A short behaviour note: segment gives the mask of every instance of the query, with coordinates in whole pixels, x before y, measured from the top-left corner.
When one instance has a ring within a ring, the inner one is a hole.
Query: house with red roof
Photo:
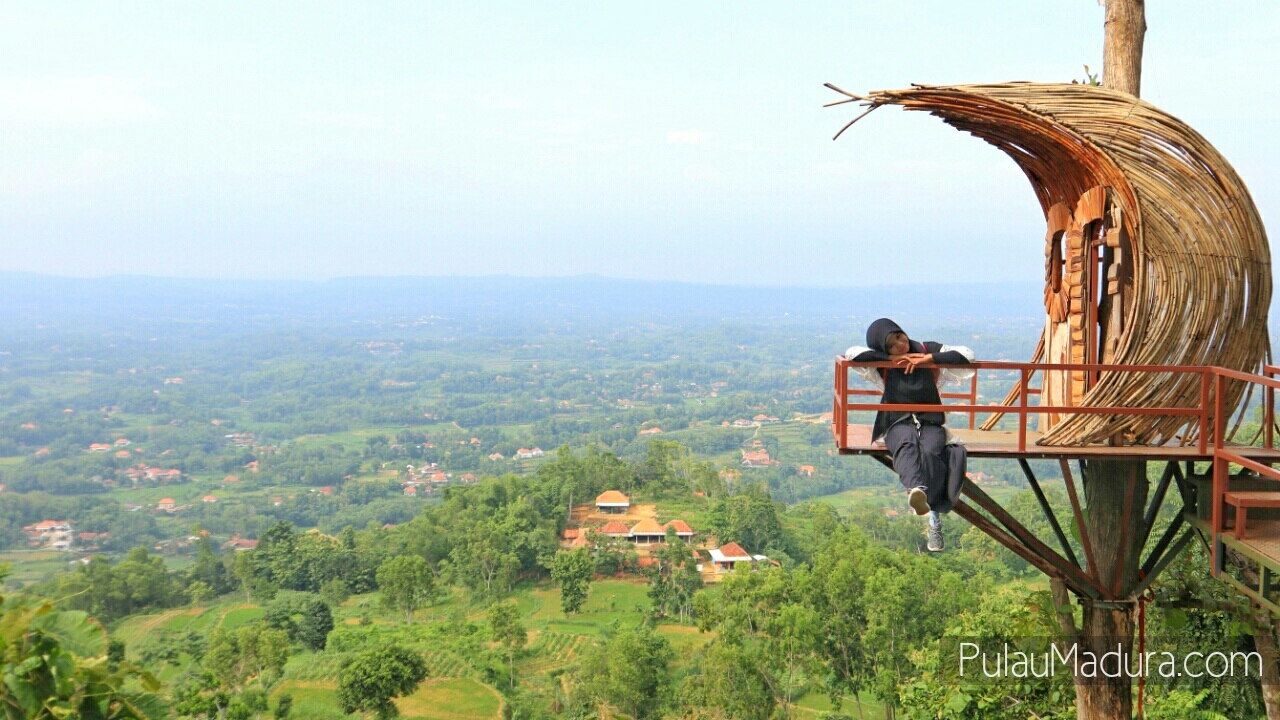
[[[760,450],[758,451],[744,451],[741,463],[743,467],[767,467],[774,463],[766,450]]]
[[[659,427],[654,427],[648,428],[638,431],[638,435],[653,435],[660,434],[664,431]]]
[[[230,550],[241,551],[255,549],[259,541],[248,539],[242,539],[236,534],[233,538],[222,545],[221,549],[225,551]]]
[[[719,572],[732,572],[739,563],[746,563],[754,567],[760,562],[769,561],[765,555],[752,555],[735,542],[731,542],[709,551],[712,561]]]
[[[488,459],[495,461],[504,459],[504,456],[499,452],[496,452],[489,454]]]
[[[114,445],[117,447],[125,447],[131,445],[131,441],[127,438],[121,437],[114,441]]]
[[[478,481],[478,477],[471,473],[465,473],[460,478],[463,483],[473,484]]]
[[[799,465],[798,470],[799,474],[810,477],[814,474],[815,470],[814,466],[810,465]]]
[[[417,486],[410,484],[403,489],[403,494],[408,497],[417,497]]]
[[[626,514],[629,510],[630,504],[629,497],[617,490],[608,490],[598,496],[595,502],[598,512],[608,514]]]
[[[663,526],[664,528],[664,536],[666,528],[673,528],[678,538],[687,543],[692,541],[694,535],[694,531],[688,523],[680,519],[674,519]]]
[[[665,541],[665,528],[652,518],[645,518],[631,528],[630,535],[631,541],[641,545],[645,545],[661,543]]]
[[[93,443],[88,447],[88,451],[96,453],[108,452],[112,449],[111,445],[103,443]]]
[[[596,531],[599,534],[607,537],[624,538],[630,538],[630,529],[626,524],[619,521],[610,521]]]
[[[213,503],[217,502],[217,497],[213,495],[207,495],[202,498],[202,502],[209,503]]]

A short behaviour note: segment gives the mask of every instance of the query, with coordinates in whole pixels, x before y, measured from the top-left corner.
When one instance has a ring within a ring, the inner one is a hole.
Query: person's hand
[[[918,367],[932,365],[932,355],[928,353],[912,353],[898,357],[896,362],[904,366],[904,373],[910,374]]]

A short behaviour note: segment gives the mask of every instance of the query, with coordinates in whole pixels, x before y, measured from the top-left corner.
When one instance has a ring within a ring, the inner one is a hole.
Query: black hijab
[[[936,385],[934,372],[922,371],[908,374],[898,367],[881,371],[885,387],[882,402],[894,404],[942,404]],[[887,318],[879,318],[869,326],[866,335],[867,345],[873,352],[888,356],[887,339],[893,332],[904,332],[896,322]],[[883,436],[891,426],[908,417],[910,413],[881,411],[877,413],[873,430],[873,439]],[[945,424],[945,416],[940,413],[915,413],[916,417],[922,422],[937,425]],[[910,353],[925,352],[925,346],[914,340],[909,340]]]

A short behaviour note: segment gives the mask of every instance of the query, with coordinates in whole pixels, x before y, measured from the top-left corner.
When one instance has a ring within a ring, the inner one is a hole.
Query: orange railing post
[[[1027,368],[1020,369],[1019,392],[1019,419],[1018,452],[1025,452],[1026,448],[1026,441],[1028,418],[1027,412],[1028,404],[1028,388],[1030,372]]]
[[[1209,430],[1210,370],[1202,370],[1201,377],[1200,402],[1200,422],[1198,444],[1198,453],[1203,456],[1207,454],[1208,436]]]

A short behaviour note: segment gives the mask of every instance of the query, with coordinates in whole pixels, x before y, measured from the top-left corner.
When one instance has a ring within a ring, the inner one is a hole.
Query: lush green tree
[[[338,672],[337,699],[344,712],[369,711],[375,712],[381,718],[395,717],[398,713],[392,698],[411,694],[427,675],[426,663],[418,653],[397,645],[390,645],[385,647],[360,652],[342,665]]]
[[[560,585],[562,609],[566,615],[571,615],[580,610],[587,598],[595,568],[595,563],[587,548],[578,548],[574,550],[557,552],[553,557],[550,567],[551,578]]]
[[[434,591],[434,576],[425,559],[415,555],[406,555],[388,559],[377,570],[377,580],[381,594],[381,602],[386,608],[403,613],[406,623],[412,623],[414,613],[429,601]]]
[[[514,656],[527,644],[527,631],[520,617],[518,607],[513,600],[493,603],[487,611],[487,617],[491,640],[499,644],[505,652],[509,666],[509,684],[514,688]]]
[[[764,663],[757,650],[738,644],[713,641],[698,660],[693,673],[682,686],[680,695],[681,705],[706,717],[733,718],[737,720],[771,720],[777,702],[768,680],[761,671]]]
[[[288,693],[283,693],[278,697],[276,706],[272,716],[277,720],[287,720],[291,713],[293,702],[293,696]]]
[[[334,626],[333,616],[328,604],[316,596],[307,603],[298,625],[297,637],[305,646],[314,651],[320,651],[326,647],[327,637]]]
[[[658,562],[644,570],[650,582],[649,596],[653,604],[653,613],[661,618],[676,613],[681,623],[692,610],[693,598],[703,585],[696,560],[689,546],[679,539],[673,528],[668,528],[665,543],[654,551],[651,556]]]
[[[351,596],[351,592],[346,582],[339,578],[333,578],[325,583],[320,589],[319,595],[332,607],[340,606],[344,602]]]
[[[585,652],[580,665],[578,699],[579,704],[590,706],[608,704],[627,716],[640,720],[662,716],[670,701],[671,682],[670,665],[675,656],[667,640],[646,624],[632,631],[618,633],[607,642],[598,643]]]
[[[216,629],[210,635],[203,661],[204,667],[218,680],[221,687],[235,689],[241,687],[252,677],[257,677],[260,685],[266,687],[269,677],[280,675],[287,660],[291,642],[286,631],[255,622],[231,631]]]
[[[204,582],[198,580],[191,583],[187,588],[185,592],[190,598],[193,605],[198,606],[206,599],[213,596],[213,590],[211,586]]]

